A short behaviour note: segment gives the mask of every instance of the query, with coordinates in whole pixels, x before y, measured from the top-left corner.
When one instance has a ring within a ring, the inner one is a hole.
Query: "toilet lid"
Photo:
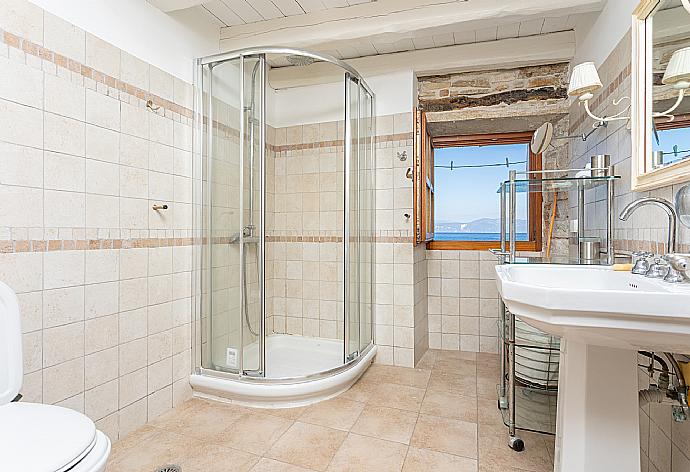
[[[58,406],[17,402],[0,406],[0,471],[45,472],[61,472],[69,469],[86,455],[94,446],[96,435],[96,427],[92,420],[79,412]]]

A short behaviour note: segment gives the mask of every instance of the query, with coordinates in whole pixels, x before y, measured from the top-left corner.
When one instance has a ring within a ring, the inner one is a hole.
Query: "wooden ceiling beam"
[[[402,71],[414,71],[418,76],[434,74],[444,74],[471,71],[510,68],[570,61],[575,54],[575,35],[573,31],[567,31],[542,35],[421,50],[396,53],[352,59],[346,61],[366,77],[381,75]],[[343,81],[342,71],[330,64],[316,63],[309,66],[299,67],[284,67],[271,70],[269,76],[271,86],[277,89]]]
[[[379,1],[339,8],[316,11],[303,15],[292,16],[225,28],[221,29],[221,48],[227,50],[261,46],[280,46],[306,48],[314,48],[325,43],[349,42],[367,38],[391,43],[398,40],[413,37],[424,31],[435,34],[445,31],[475,30],[484,27],[510,23],[530,18],[561,16],[602,10],[603,0],[523,0],[517,1],[495,0],[377,0]],[[160,1],[184,1],[180,0],[155,0]]]

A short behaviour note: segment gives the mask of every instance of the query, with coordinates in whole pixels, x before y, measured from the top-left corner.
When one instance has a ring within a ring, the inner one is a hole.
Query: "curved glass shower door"
[[[265,59],[263,55],[242,57],[205,66],[203,73],[204,112],[206,139],[206,190],[205,194],[206,230],[208,237],[204,291],[209,299],[206,335],[206,344],[201,366],[214,370],[253,376],[263,376],[265,371],[264,325],[264,282],[265,252],[264,240],[265,214],[264,207],[265,157],[264,102],[263,85],[265,74]]]
[[[357,360],[372,348],[373,340],[375,209],[374,166],[374,96],[358,73],[342,61],[315,53],[277,48],[263,48],[229,53],[199,60],[200,112],[195,115],[203,132],[203,200],[200,311],[201,336],[198,341],[197,369],[200,374],[253,382],[258,378],[282,383],[327,377],[357,364]],[[294,67],[308,67],[316,61],[318,70],[340,71],[339,81],[315,85],[284,85]],[[308,100],[320,100],[321,113],[303,113],[313,108]]]

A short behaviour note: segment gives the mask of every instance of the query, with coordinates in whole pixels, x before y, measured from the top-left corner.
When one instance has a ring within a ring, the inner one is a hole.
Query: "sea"
[[[487,233],[455,232],[448,233],[440,232],[436,232],[434,235],[434,240],[446,240],[469,241],[500,241],[500,233]],[[516,235],[516,241],[527,241],[528,239],[527,233],[522,233],[518,232]],[[506,239],[509,237],[506,234]]]

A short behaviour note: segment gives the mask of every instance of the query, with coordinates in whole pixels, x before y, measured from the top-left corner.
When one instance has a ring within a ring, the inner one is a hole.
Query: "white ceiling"
[[[336,8],[341,8],[375,1],[377,0],[211,0],[195,7],[204,11],[211,21],[222,27],[228,27],[299,15]]]
[[[607,0],[146,0],[168,14],[183,10],[203,17],[209,28],[218,28],[220,49],[229,50],[275,45],[324,52],[341,59],[352,60],[364,67],[377,71],[388,70],[383,64],[391,64],[391,70],[416,62],[426,72],[449,69],[448,63],[460,67],[472,67],[470,62],[492,63],[488,57],[485,62],[476,51],[489,50],[511,64],[517,61],[541,63],[549,57],[563,58],[563,51],[568,50],[575,41],[574,31],[578,26],[591,24]],[[284,69],[286,77],[292,75],[286,71],[293,68],[283,57],[269,59],[272,66]],[[300,75],[309,76],[316,67],[301,67]],[[473,61],[463,60],[469,52],[472,46]],[[427,57],[433,57],[439,66],[433,68]],[[521,44],[529,45],[530,49],[522,49]]]
[[[367,56],[433,48],[464,44],[478,43],[503,39],[523,37],[572,30],[577,22],[581,15],[569,15],[567,16],[548,18],[544,17],[508,24],[473,30],[458,31],[429,35],[422,31],[411,37],[392,42],[385,42],[379,39],[371,40],[363,40],[346,44],[338,44],[335,49],[322,49],[321,52],[326,52],[341,59],[348,59]]]

